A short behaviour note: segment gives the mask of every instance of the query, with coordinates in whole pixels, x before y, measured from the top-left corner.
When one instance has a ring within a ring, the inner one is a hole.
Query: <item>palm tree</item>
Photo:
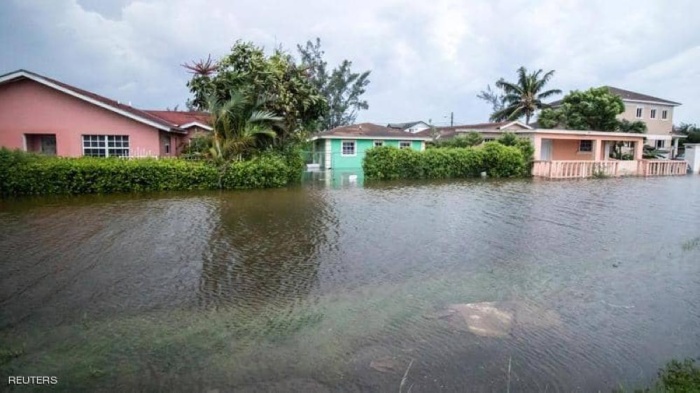
[[[241,160],[248,155],[257,147],[261,147],[267,137],[268,141],[276,137],[276,133],[272,127],[283,119],[269,111],[260,109],[265,103],[265,99],[259,99],[254,102],[247,93],[240,91],[232,91],[228,100],[224,101],[213,95],[208,97],[207,104],[211,118],[211,125],[213,129],[212,147],[209,152],[212,158],[223,161],[232,160]]]
[[[504,91],[505,96],[504,101],[505,108],[494,112],[491,116],[492,121],[515,120],[525,115],[526,120],[527,125],[537,110],[548,107],[549,106],[541,101],[556,94],[561,94],[561,90],[554,89],[542,91],[554,74],[554,69],[541,76],[543,69],[529,74],[524,66],[517,69],[518,79],[517,83],[506,82],[503,78],[496,82],[496,86]]]

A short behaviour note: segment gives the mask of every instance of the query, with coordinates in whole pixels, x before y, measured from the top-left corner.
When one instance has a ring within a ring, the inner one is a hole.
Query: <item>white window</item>
[[[399,149],[410,149],[411,147],[411,142],[409,141],[399,141]]]
[[[636,118],[637,118],[641,119],[643,116],[643,107],[637,107],[636,110]]]
[[[129,136],[123,135],[83,135],[83,156],[106,157],[129,157]]]
[[[382,147],[384,144],[384,142],[380,140],[376,140],[373,142],[373,146],[376,147]]]
[[[650,112],[650,118],[652,119],[656,119],[657,109],[651,109]]]
[[[592,152],[592,141],[590,140],[581,140],[579,146],[579,152]]]
[[[342,141],[341,144],[341,156],[355,156],[356,154],[356,141]]]
[[[661,115],[661,119],[663,120],[667,120],[668,118],[668,111],[666,110],[662,110]]]
[[[656,142],[655,146],[657,149],[661,149],[665,147],[665,140],[656,140]]]

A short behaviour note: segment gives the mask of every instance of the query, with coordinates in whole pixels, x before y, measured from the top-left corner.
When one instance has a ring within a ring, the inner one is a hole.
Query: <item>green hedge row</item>
[[[285,157],[269,154],[246,161],[229,163],[219,166],[202,161],[190,161],[175,159],[138,159],[72,158],[44,157],[0,148],[0,196],[25,195],[101,193],[178,190],[267,188],[284,186],[301,178],[301,168],[296,161],[292,162]]]
[[[420,151],[390,147],[379,147],[368,150],[363,161],[364,176],[368,179],[418,179],[457,178],[476,177],[485,172],[492,177],[514,177],[527,175],[528,161],[519,147],[506,146],[496,142],[488,142],[479,147],[467,148],[443,148]]]

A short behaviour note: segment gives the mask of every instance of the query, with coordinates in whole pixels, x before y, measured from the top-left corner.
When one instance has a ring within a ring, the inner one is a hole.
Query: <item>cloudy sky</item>
[[[223,56],[237,39],[250,40],[269,49],[279,45],[291,49],[307,40],[320,36],[329,64],[348,58],[357,70],[372,69],[371,82],[366,96],[371,106],[357,120],[380,123],[432,119],[437,125],[449,122],[449,112],[454,112],[455,123],[486,122],[491,108],[475,97],[479,90],[501,77],[514,79],[515,71],[521,64],[530,69],[557,70],[551,86],[567,91],[606,84],[684,103],[675,113],[674,122],[700,122],[700,30],[697,26],[700,4],[697,0],[637,0],[633,1],[589,0],[460,0],[364,0],[344,1],[294,0],[0,0],[0,35],[3,44],[0,73],[25,68],[142,108],[182,107],[189,95],[185,84],[189,76],[179,64],[211,55]]]

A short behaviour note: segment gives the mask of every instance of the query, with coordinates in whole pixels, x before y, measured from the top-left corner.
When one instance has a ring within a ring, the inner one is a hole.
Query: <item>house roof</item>
[[[184,111],[150,110],[145,110],[144,112],[157,117],[177,126],[181,128],[188,128],[194,126],[199,126],[206,129],[211,129],[210,125],[210,113],[199,111]]]
[[[23,79],[29,79],[82,100],[140,122],[162,130],[168,131],[183,132],[177,125],[147,112],[119,102],[56,80],[28,71],[21,69],[4,75],[0,75],[0,84],[8,83]]]
[[[472,124],[454,126],[444,127],[434,127],[438,134],[438,138],[445,139],[453,137],[457,134],[472,131],[486,131],[491,130],[495,132],[502,131],[511,127],[512,126],[517,126],[517,129],[526,130],[530,130],[533,128],[518,121],[505,121],[501,122],[496,122]],[[432,129],[427,129],[416,133],[416,135],[432,137],[433,131]]]
[[[386,127],[400,129],[404,130],[405,129],[410,128],[420,123],[426,124],[427,125],[428,124],[422,121],[411,121],[413,122],[397,123],[389,123]]]
[[[610,93],[619,96],[622,100],[626,101],[645,102],[662,104],[674,106],[683,105],[680,103],[656,97],[635,92],[614,87],[610,86],[602,86],[608,89]],[[564,100],[558,100],[550,103],[549,106],[559,106]]]
[[[371,123],[363,123],[359,124],[344,126],[321,132],[314,135],[311,139],[337,139],[347,137],[358,139],[365,139],[378,138],[382,139],[421,140],[429,140],[429,137],[414,134],[394,128],[386,127]]]

